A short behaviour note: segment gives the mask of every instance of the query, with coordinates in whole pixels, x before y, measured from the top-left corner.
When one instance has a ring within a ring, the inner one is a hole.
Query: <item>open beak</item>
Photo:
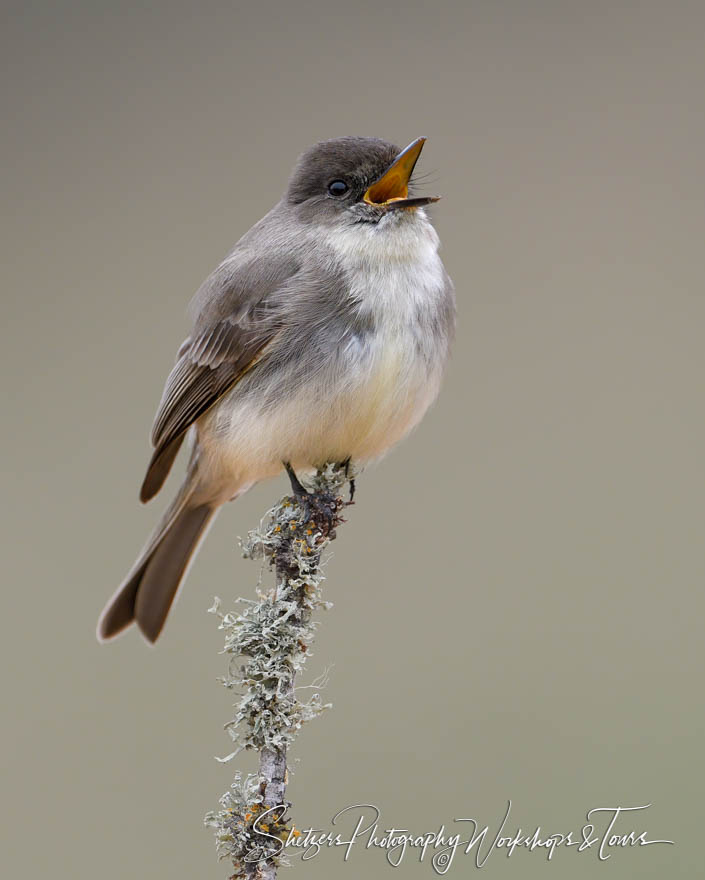
[[[372,184],[363,196],[364,202],[377,207],[400,208],[413,208],[438,201],[440,197],[408,197],[408,183],[425,142],[426,138],[419,137],[401,151],[382,177]]]

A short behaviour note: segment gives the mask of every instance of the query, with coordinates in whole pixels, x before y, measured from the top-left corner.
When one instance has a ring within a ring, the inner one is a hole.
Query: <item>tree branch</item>
[[[230,655],[227,677],[220,680],[228,689],[238,689],[241,695],[236,714],[226,727],[238,748],[223,761],[229,760],[244,749],[259,751],[259,773],[245,776],[238,772],[229,791],[220,800],[220,810],[206,814],[205,823],[214,828],[220,858],[229,858],[236,870],[232,877],[250,880],[274,880],[287,838],[298,833],[285,816],[290,805],[285,799],[288,778],[287,751],[303,723],[315,717],[326,708],[317,692],[305,703],[297,699],[294,685],[296,674],[302,670],[318,624],[311,619],[316,609],[331,607],[321,599],[321,555],[335,535],[345,503],[339,493],[348,478],[346,467],[330,464],[318,470],[304,499],[288,495],[265,516],[266,524],[250,534],[243,544],[244,557],[266,560],[275,571],[275,587],[255,601],[247,601],[247,608],[239,615],[221,613],[218,598],[210,610],[220,616],[220,628],[226,631],[224,652]]]

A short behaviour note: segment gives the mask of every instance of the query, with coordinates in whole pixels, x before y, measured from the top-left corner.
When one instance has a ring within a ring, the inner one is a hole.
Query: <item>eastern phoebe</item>
[[[191,434],[192,446],[186,479],[129,574],[101,615],[97,637],[109,640],[134,621],[150,643],[155,641],[202,537],[221,506],[287,466],[291,476],[329,461],[363,463],[381,456],[417,424],[437,394],[455,325],[454,290],[438,255],[439,239],[423,208],[436,198],[409,196],[408,183],[425,139],[420,137],[403,150],[376,138],[347,137],[318,143],[300,157],[282,200],[237,243],[232,251],[198,290],[192,302],[193,331],[179,349],[176,362],[167,380],[152,431],[153,454],[139,496],[145,503],[161,489],[187,432]]]

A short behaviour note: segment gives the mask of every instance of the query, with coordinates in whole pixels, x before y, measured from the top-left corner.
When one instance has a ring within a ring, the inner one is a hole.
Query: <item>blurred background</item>
[[[334,607],[322,620],[309,678],[332,666],[325,698],[335,707],[300,733],[289,792],[296,826],[329,829],[332,815],[351,803],[375,803],[383,825],[426,832],[465,816],[496,828],[511,798],[510,831],[579,832],[591,807],[653,805],[619,827],[677,843],[620,851],[603,863],[591,852],[493,854],[483,869],[486,878],[694,877],[701,866],[703,546],[703,319],[705,7],[697,2],[415,2],[47,3],[2,4],[2,377],[5,403],[3,469],[3,860],[12,878],[227,877],[202,818],[228,786],[235,768],[212,760],[232,748],[223,728],[233,699],[215,680],[225,669],[216,619],[206,611],[216,593],[229,603],[254,593],[258,567],[240,558],[237,541],[288,487],[285,478],[262,485],[223,511],[200,554],[160,643],[151,651],[134,631],[107,647],[94,640],[97,615],[130,566],[178,481],[146,509],[136,499],[149,455],[148,432],[174,353],[187,332],[186,306],[193,292],[241,235],[279,199],[297,155],[316,140],[347,134],[375,135],[403,145],[422,133],[429,138],[418,171],[430,174],[425,193],[445,196],[433,212],[458,299],[459,327],[454,359],[439,401],[410,440],[359,479],[357,501],[335,543],[325,590]],[[384,853],[357,847],[346,864],[337,849],[288,869],[292,878],[390,877]],[[395,877],[433,877],[431,865],[409,852]],[[476,871],[470,857],[456,859],[448,876]]]

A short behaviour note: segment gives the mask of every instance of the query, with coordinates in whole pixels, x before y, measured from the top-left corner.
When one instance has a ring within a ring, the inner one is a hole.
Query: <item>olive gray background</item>
[[[350,133],[380,136],[404,145],[419,134],[429,137],[419,170],[431,174],[424,191],[445,196],[433,211],[458,299],[459,329],[453,362],[439,400],[412,438],[364,475],[327,569],[326,596],[336,604],[322,619],[309,678],[331,665],[326,697],[335,707],[300,733],[290,790],[295,824],[328,829],[334,812],[360,801],[379,805],[383,824],[428,832],[472,816],[494,831],[511,798],[509,830],[578,831],[590,807],[653,804],[646,813],[618,825],[677,843],[617,852],[603,864],[591,852],[493,854],[482,870],[486,878],[694,877],[702,860],[703,464],[703,269],[705,116],[703,112],[705,7],[700,3],[603,2],[259,3],[20,3],[4,6],[2,26],[3,324],[3,784],[2,859],[7,877],[227,877],[202,818],[228,786],[235,768],[212,759],[231,750],[223,729],[233,698],[215,680],[225,667],[211,597],[253,596],[258,567],[240,558],[237,540],[288,487],[284,478],[260,486],[223,512],[204,545],[157,649],[150,650],[135,632],[105,647],[94,640],[96,618],[143,543],[167,497],[142,509],[136,496],[149,455],[148,430],[176,349],[188,331],[185,308],[193,292],[236,240],[279,199],[298,153],[317,140]],[[346,865],[339,849],[288,869],[292,878],[433,877],[410,851],[395,875],[381,853],[358,844]],[[472,858],[459,856],[447,876],[472,876]]]

